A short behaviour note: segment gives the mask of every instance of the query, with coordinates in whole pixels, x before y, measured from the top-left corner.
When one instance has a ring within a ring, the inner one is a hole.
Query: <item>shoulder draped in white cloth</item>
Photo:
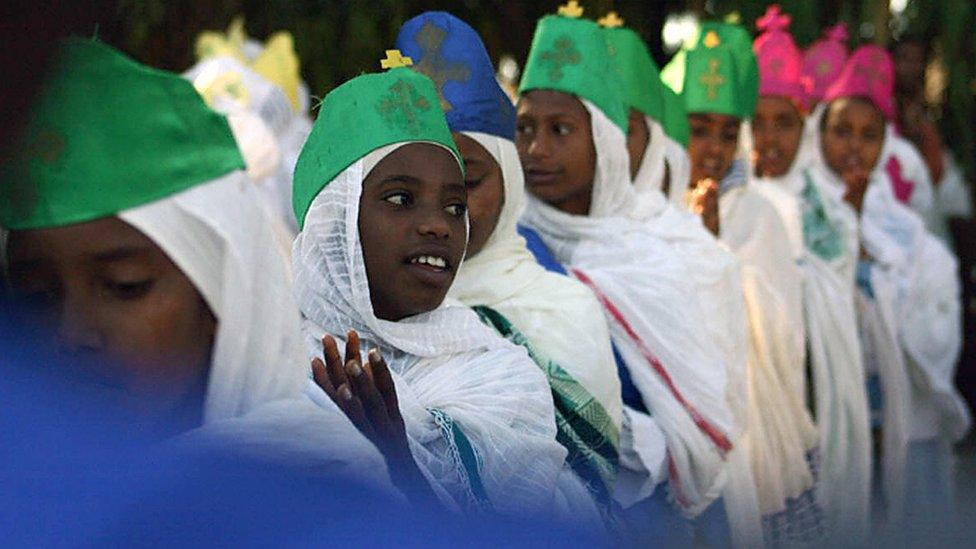
[[[183,445],[211,444],[243,452],[248,456],[312,468],[340,476],[347,475],[393,492],[382,456],[337,408],[325,409],[315,405],[306,394],[309,364],[304,353],[299,330],[300,315],[291,295],[287,266],[275,249],[274,239],[252,184],[243,172],[235,172],[160,200],[121,212],[117,216],[152,239],[187,276],[202,295],[218,321],[207,387],[202,427],[179,436],[176,442]]]

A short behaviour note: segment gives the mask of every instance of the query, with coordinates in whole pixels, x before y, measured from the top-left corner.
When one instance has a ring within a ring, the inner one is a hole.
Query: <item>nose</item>
[[[418,233],[424,237],[428,237],[440,240],[446,240],[450,238],[452,231],[449,223],[447,219],[448,213],[439,210],[437,211],[429,211],[424,214],[417,226]]]
[[[544,131],[537,131],[532,136],[527,150],[529,157],[539,159],[548,157],[551,153],[551,144],[549,136]]]
[[[58,319],[57,336],[59,346],[62,350],[72,353],[98,351],[102,346],[102,339],[100,333],[91,317],[91,308],[85,305],[80,298],[72,296],[65,296],[61,305],[60,315]]]

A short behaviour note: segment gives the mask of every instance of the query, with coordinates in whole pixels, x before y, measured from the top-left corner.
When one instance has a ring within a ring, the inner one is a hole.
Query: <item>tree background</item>
[[[304,77],[315,97],[323,97],[331,88],[360,73],[376,70],[383,50],[392,45],[402,22],[426,10],[447,10],[471,24],[480,33],[495,63],[505,54],[521,62],[526,57],[535,23],[541,16],[555,11],[559,1],[453,0],[118,0],[104,24],[99,23],[98,35],[149,65],[179,71],[193,65],[193,41],[201,30],[224,30],[235,15],[244,15],[248,34],[260,40],[281,29],[293,33]],[[934,55],[937,81],[931,97],[934,116],[972,181],[976,171],[976,48],[972,30],[976,25],[976,3],[971,0],[783,0],[665,0],[642,1],[584,0],[585,16],[595,18],[612,9],[643,36],[661,66],[669,59],[660,34],[667,15],[689,11],[702,18],[723,17],[735,11],[750,30],[769,4],[777,3],[793,17],[792,29],[797,42],[803,47],[818,38],[823,28],[844,20],[851,30],[851,47],[870,41],[886,46],[899,36],[914,36],[930,44]],[[892,15],[891,4],[903,4],[901,14]]]

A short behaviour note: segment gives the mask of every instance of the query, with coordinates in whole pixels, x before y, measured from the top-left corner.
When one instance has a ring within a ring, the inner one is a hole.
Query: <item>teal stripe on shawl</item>
[[[804,171],[805,184],[802,192],[803,204],[802,218],[804,243],[807,249],[821,258],[828,261],[834,259],[843,253],[844,244],[842,236],[838,228],[832,223],[827,214],[821,197],[809,173]]]
[[[428,412],[433,416],[435,423],[441,431],[442,436],[448,443],[456,469],[466,488],[466,501],[458,502],[467,512],[484,512],[492,510],[492,506],[488,497],[481,478],[482,461],[467,437],[449,414],[437,408],[428,408]]]
[[[524,347],[531,357],[546,375],[550,385],[556,409],[557,441],[569,451],[566,461],[577,475],[582,479],[605,511],[612,507],[612,494],[619,463],[619,434],[609,415],[598,401],[564,369],[538,352],[523,334],[516,329],[503,315],[486,306],[474,306],[475,310],[483,321],[512,343]]]

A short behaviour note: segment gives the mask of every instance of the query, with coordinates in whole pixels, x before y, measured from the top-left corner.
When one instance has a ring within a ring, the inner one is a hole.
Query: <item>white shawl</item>
[[[523,221],[538,232],[560,262],[582,276],[613,305],[613,312],[604,305],[612,336],[644,400],[665,435],[670,463],[670,487],[688,515],[696,516],[722,493],[726,477],[725,448],[740,437],[740,428],[727,400],[727,364],[717,345],[706,336],[706,314],[696,296],[697,290],[691,274],[670,245],[652,233],[645,223],[633,218],[639,202],[631,185],[623,132],[611,123],[601,111],[583,100],[590,114],[598,155],[589,216],[568,215],[530,196]],[[618,143],[612,155],[602,154],[603,131]],[[658,359],[668,378],[648,360],[649,353]]]
[[[437,309],[395,322],[378,319],[373,312],[358,229],[359,205],[363,182],[368,170],[398,146],[394,145],[380,149],[355,162],[325,186],[312,203],[294,246],[295,291],[304,319],[303,327],[309,356],[321,355],[320,338],[326,333],[341,337],[350,329],[358,331],[364,350],[376,346],[392,370],[414,458],[444,502],[465,506],[468,493],[449,446],[429,409],[438,409],[450,416],[470,441],[480,459],[479,472],[493,509],[505,515],[549,514],[567,450],[557,443],[553,403],[546,377],[522,349],[507,342],[482,323],[470,308],[448,300]]]

